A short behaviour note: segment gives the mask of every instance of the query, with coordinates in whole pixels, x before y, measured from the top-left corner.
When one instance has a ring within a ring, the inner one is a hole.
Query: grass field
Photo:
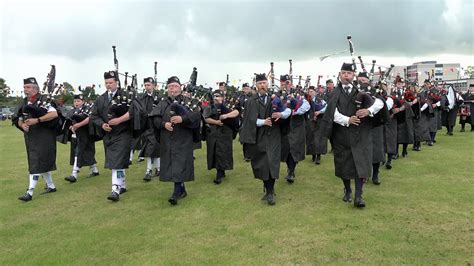
[[[409,150],[409,157],[395,160],[391,171],[381,169],[382,186],[366,185],[364,195],[368,207],[360,210],[342,202],[342,184],[334,175],[332,154],[325,155],[320,166],[313,165],[309,159],[299,164],[297,170],[297,181],[292,185],[286,184],[282,178],[276,183],[277,205],[270,207],[259,200],[263,194],[261,182],[254,179],[249,163],[243,162],[240,143],[234,143],[235,170],[228,172],[225,181],[218,187],[211,182],[216,171],[207,171],[205,149],[196,151],[196,181],[187,184],[189,196],[172,207],[167,201],[173,185],[155,180],[149,183],[141,182],[147,164],[134,162],[127,172],[127,184],[129,191],[116,204],[107,200],[111,185],[110,171],[103,169],[103,148],[100,142],[96,144],[101,176],[87,179],[88,169],[84,168],[77,183],[70,184],[62,179],[70,174],[69,157],[69,146],[58,144],[57,171],[52,173],[58,192],[48,195],[39,195],[45,182],[39,182],[32,202],[24,203],[17,199],[28,186],[26,154],[22,134],[7,122],[0,122],[0,265],[129,264],[139,265],[148,264],[242,264],[246,265],[283,264],[438,264],[466,265],[474,263],[474,179],[473,164],[474,132],[460,133],[456,127],[454,136],[446,136],[444,129],[438,133],[438,143],[432,147],[423,145],[421,153]],[[282,163],[282,174],[287,170]]]

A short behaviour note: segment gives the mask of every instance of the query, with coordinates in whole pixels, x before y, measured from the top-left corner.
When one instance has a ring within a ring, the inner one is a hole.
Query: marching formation
[[[144,91],[138,94],[136,74],[129,87],[125,73],[125,86],[121,86],[117,60],[114,46],[114,62],[116,70],[104,72],[105,92],[94,101],[89,100],[90,95],[79,94],[74,96],[73,110],[67,110],[53,99],[56,89],[54,85],[55,69],[54,65],[42,90],[34,77],[24,79],[24,100],[16,109],[13,122],[23,133],[28,157],[29,183],[27,190],[19,199],[23,201],[31,201],[40,175],[47,184],[44,194],[56,192],[51,172],[56,170],[56,142],[71,143],[70,163],[72,167],[71,175],[64,178],[67,182],[76,183],[82,167],[89,166],[91,177],[99,175],[95,158],[95,142],[102,141],[105,153],[104,167],[112,171],[111,189],[107,199],[116,203],[127,191],[126,176],[135,149],[146,162],[143,181],[148,182],[156,178],[164,182],[172,182],[174,186],[168,201],[173,206],[188,195],[185,183],[195,179],[193,150],[201,148],[201,141],[206,141],[208,170],[216,169],[213,183],[219,186],[234,166],[233,145],[236,138],[242,144],[244,160],[250,163],[255,178],[262,180],[264,191],[263,199],[269,206],[276,203],[275,183],[280,176],[280,162],[286,163],[285,181],[289,186],[298,180],[297,165],[309,155],[316,166],[320,164],[330,145],[334,160],[335,176],[341,179],[343,189],[342,200],[359,208],[367,206],[362,196],[365,183],[381,184],[380,166],[390,170],[394,160],[408,156],[410,144],[413,151],[421,151],[423,142],[428,146],[435,146],[437,130],[446,127],[448,135],[452,135],[458,114],[462,133],[468,123],[474,131],[474,118],[471,114],[474,102],[474,84],[470,85],[468,92],[462,96],[451,86],[427,78],[421,85],[396,75],[392,85],[389,81],[391,67],[384,71],[379,68],[379,81],[374,80],[374,61],[370,72],[366,70],[361,58],[359,63],[343,63],[336,83],[328,79],[325,86],[320,85],[320,75],[316,86],[312,86],[308,75],[304,86],[300,75],[297,85],[293,84],[292,60],[289,73],[276,78],[273,71],[273,62],[269,73],[255,74],[253,84],[243,83],[240,91],[222,81],[216,90],[196,85],[198,69],[194,68],[189,82],[182,83],[176,75],[168,78],[163,89],[158,89],[155,64],[155,76],[143,79]],[[278,87],[274,80],[281,82]]]

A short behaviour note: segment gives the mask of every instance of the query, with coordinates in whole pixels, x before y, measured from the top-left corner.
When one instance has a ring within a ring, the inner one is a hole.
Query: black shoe
[[[88,176],[91,177],[99,176],[101,174],[98,172],[93,172]]]
[[[172,195],[168,200],[168,202],[172,205],[177,205],[178,200],[178,196],[174,194],[172,194]]]
[[[212,181],[217,185],[218,185],[222,183],[222,177],[217,177]]]
[[[274,194],[272,193],[267,193],[266,199],[267,203],[267,204],[272,206],[276,204],[274,197]]]
[[[314,159],[314,163],[317,165],[320,165],[321,161],[321,160],[320,156],[317,156],[315,160]]]
[[[428,141],[428,146],[433,146],[434,144],[433,140],[432,142],[431,140],[429,143]]]
[[[454,134],[452,132],[448,132],[448,135],[452,136]]]
[[[374,178],[376,179],[372,179],[373,184],[376,185],[380,185],[381,183],[379,180],[379,178]]]
[[[133,163],[133,161],[131,159],[129,162],[129,165],[132,165]]]
[[[179,198],[181,199],[183,199],[187,196],[187,192],[185,190],[180,194]]]
[[[72,176],[65,177],[64,180],[69,181],[71,183],[75,183],[77,180],[74,176],[70,175]]]
[[[434,140],[432,142],[433,144],[437,142],[438,141]]]
[[[348,190],[344,189],[344,193],[343,200],[345,202],[352,202],[352,192],[350,191],[346,191]]]
[[[465,132],[465,129],[463,128],[459,131],[461,132]]]
[[[148,170],[146,174],[143,178],[143,179],[146,183],[147,182],[151,181],[152,177],[152,174],[150,170],[148,173]]]
[[[421,147],[417,146],[416,146],[412,149],[415,151],[421,151]]]
[[[363,197],[359,197],[355,198],[354,202],[354,206],[357,208],[364,208],[366,205],[363,199],[361,198]]]
[[[285,178],[288,183],[290,184],[294,183],[295,177],[294,173],[289,173]]]
[[[51,193],[53,193],[57,191],[56,188],[48,188],[50,187],[46,188],[44,192],[41,193],[41,195]]]
[[[385,165],[386,169],[388,170],[392,169],[392,167],[391,162],[387,162]]]
[[[123,194],[127,192],[127,189],[125,188],[120,188],[119,193],[119,194]]]
[[[157,169],[155,169],[155,171],[154,175],[158,177],[159,175],[160,177],[160,171]]]
[[[18,199],[23,201],[26,202],[30,201],[32,200],[32,196],[28,193],[26,192],[25,194],[18,198]]]
[[[107,199],[112,201],[115,202],[119,201],[119,194],[115,192],[112,192],[107,198]]]
[[[405,158],[407,157],[408,153],[406,152],[402,152],[402,157]]]

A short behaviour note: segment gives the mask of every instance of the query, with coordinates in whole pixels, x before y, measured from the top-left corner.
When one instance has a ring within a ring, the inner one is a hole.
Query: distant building
[[[460,63],[439,64],[435,61],[426,61],[414,63],[407,67],[407,77],[408,81],[413,81],[418,80],[419,84],[420,83],[431,76],[431,80],[437,81],[448,80],[453,80],[460,79]]]
[[[430,78],[435,81],[445,81],[449,80],[452,81],[461,79],[460,71],[461,69],[459,63],[440,64],[435,61],[425,61],[421,62],[417,62],[407,66],[395,66],[390,73],[390,75],[387,80],[393,82],[396,76],[398,75],[403,78],[410,82],[416,81],[420,84],[426,79]],[[375,71],[373,81],[379,81],[379,71]],[[385,74],[386,69],[383,69],[383,74]]]

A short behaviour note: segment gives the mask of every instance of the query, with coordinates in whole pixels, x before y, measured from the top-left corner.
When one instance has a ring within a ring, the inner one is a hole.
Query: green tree
[[[6,81],[5,79],[1,78],[0,79],[0,101],[5,101],[10,95],[10,87],[7,86]]]
[[[464,73],[465,77],[470,78],[474,78],[474,66],[467,66],[465,70],[464,69]]]
[[[88,100],[95,101],[97,99],[97,95],[95,91],[95,83],[94,85],[85,87],[86,88],[81,89],[81,88],[79,89],[84,97]]]

